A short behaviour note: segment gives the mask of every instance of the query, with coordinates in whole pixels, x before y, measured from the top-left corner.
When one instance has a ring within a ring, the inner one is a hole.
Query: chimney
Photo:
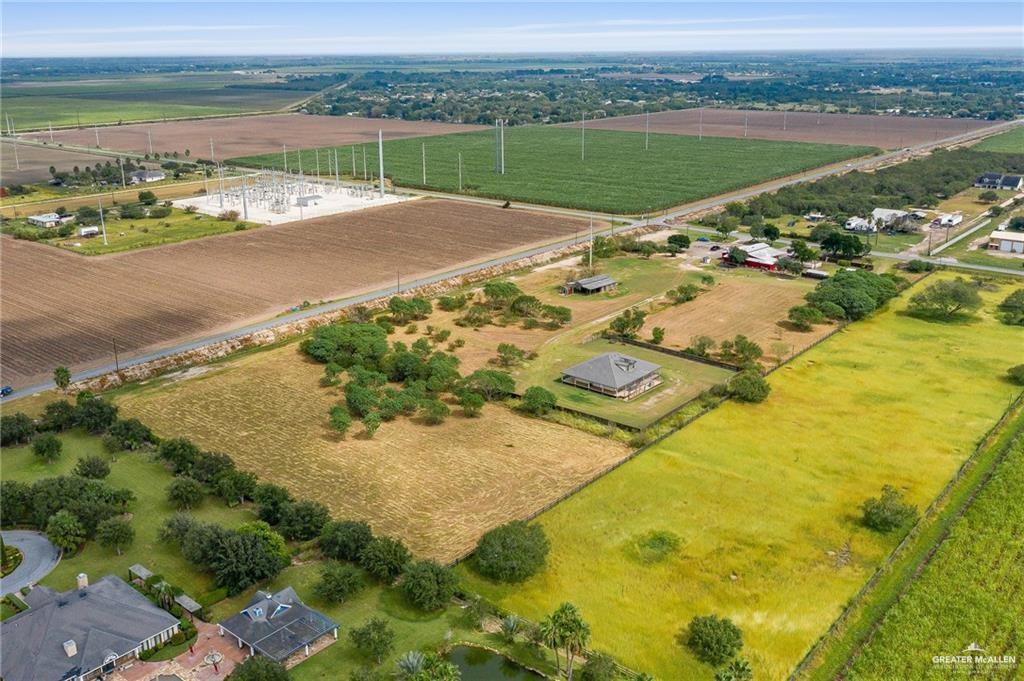
[[[74,640],[67,640],[62,644],[65,653],[67,657],[71,658],[77,656],[77,648],[76,644]]]
[[[80,590],[86,589],[89,584],[87,574],[83,572],[77,575],[77,588]]]

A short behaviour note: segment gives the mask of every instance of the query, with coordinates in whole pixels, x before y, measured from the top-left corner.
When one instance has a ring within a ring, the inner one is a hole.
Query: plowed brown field
[[[273,114],[255,116],[140,124],[99,128],[100,147],[143,154],[148,152],[150,135],[154,152],[159,153],[189,150],[191,157],[210,158],[210,142],[212,138],[216,160],[281,151],[284,144],[291,150],[306,148],[376,142],[379,130],[383,130],[385,139],[389,139],[442,134],[483,129],[484,126],[451,124],[421,121],[293,114]],[[54,131],[54,142],[93,147],[96,143],[96,132],[91,128]],[[24,135],[41,141],[49,141],[49,132]],[[350,159],[340,159],[343,169]]]
[[[701,129],[700,120],[703,111],[703,135],[713,137],[749,138],[809,142],[866,145],[892,149],[926,143],[991,126],[997,122],[968,119],[934,118],[833,114],[820,114],[805,112],[757,111],[704,108],[662,112],[650,114],[650,132],[698,136]],[[587,121],[587,128],[640,132],[646,129],[645,115],[635,115]]]
[[[77,371],[111,362],[114,339],[122,358],[234,328],[272,316],[304,301],[332,300],[393,284],[399,272],[404,281],[517,251],[529,245],[565,237],[587,227],[582,221],[560,216],[438,200],[416,200],[396,205],[107,256],[85,257],[45,245],[3,237],[0,243],[0,322],[3,342],[0,351],[2,382],[18,387],[46,380],[54,366],[64,364]]]

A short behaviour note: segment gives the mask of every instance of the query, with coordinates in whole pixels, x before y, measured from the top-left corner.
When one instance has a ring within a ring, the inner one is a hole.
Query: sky
[[[1018,2],[756,2],[562,3],[540,2],[340,2],[44,2],[5,2],[1,4],[3,57],[440,54],[479,53],[699,52],[716,51],[929,48],[1015,48],[1024,51],[1024,3]]]

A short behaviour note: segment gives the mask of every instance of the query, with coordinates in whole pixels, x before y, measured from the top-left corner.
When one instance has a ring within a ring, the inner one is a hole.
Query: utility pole
[[[500,171],[503,176],[505,173],[505,164],[504,141],[504,129],[506,122],[504,119],[501,121],[500,136]]]
[[[744,138],[747,138],[748,134],[748,130],[749,112],[745,112],[744,119]]]
[[[703,133],[703,108],[699,108],[699,141],[702,141]]]
[[[583,112],[581,119],[581,160],[585,161],[585,130],[586,132],[585,123],[585,112]]]
[[[224,206],[224,185],[223,166],[218,166],[219,174],[219,205],[222,209]]]
[[[340,174],[338,158],[338,151],[336,147],[334,150],[334,159],[335,175],[336,183],[340,185]]]
[[[148,145],[148,151],[151,157],[153,155],[153,151],[152,134],[150,129],[147,129]]]
[[[463,186],[462,163],[462,155],[460,151],[458,154],[458,189],[461,193]]]
[[[20,163],[18,155],[17,146],[17,140],[12,138],[12,145],[15,159],[16,169],[20,171]]]
[[[354,144],[351,148],[352,172],[352,177],[355,181],[357,172],[356,165],[356,157]]]
[[[645,129],[645,151],[649,150],[649,134],[650,112],[648,111],[646,112]]]
[[[98,204],[101,223],[102,233],[104,245],[108,245],[107,234],[106,230],[102,204],[102,198],[98,196]]]
[[[53,122],[48,122],[50,143],[53,144],[54,142],[52,123]]]
[[[241,187],[242,195],[243,219],[248,220],[247,198],[246,185],[247,183],[246,178],[243,174],[242,181],[242,189]]]
[[[382,129],[379,129],[378,136],[378,148],[379,168],[380,198],[384,199],[385,193],[384,161],[383,152],[383,136]]]
[[[785,131],[787,130],[788,122],[788,111],[784,111],[783,126],[783,130]]]
[[[94,127],[95,139],[97,148],[100,148],[100,144],[98,127]]]
[[[318,149],[315,149],[315,155],[316,171],[317,181],[320,182],[320,167],[319,154]]]
[[[216,162],[216,160],[214,150],[214,146],[213,141],[211,136],[210,141],[211,162],[212,161]]]
[[[364,182],[368,180],[367,164],[366,147],[364,144],[362,147],[363,175]]]
[[[122,158],[118,158],[118,164],[120,168],[122,179],[122,184],[123,188],[126,188],[126,181]]]
[[[116,342],[116,338],[112,338],[113,351],[115,362],[115,373],[120,371],[119,367],[119,363],[118,350]]]
[[[284,171],[287,175],[288,171],[288,165],[287,150],[286,145],[282,145],[283,147],[283,153]]]
[[[422,174],[422,183],[425,187],[427,183],[426,176],[426,164],[425,147],[425,143],[421,143],[421,152]]]
[[[590,237],[589,250],[588,269],[592,269],[593,265],[593,251],[594,245],[593,222],[593,218],[591,215],[590,220],[589,233]]]

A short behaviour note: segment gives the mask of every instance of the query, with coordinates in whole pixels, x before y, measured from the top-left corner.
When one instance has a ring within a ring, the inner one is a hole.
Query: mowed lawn
[[[1024,558],[1024,544],[1020,540],[1020,531],[1024,524],[1024,435],[1019,432],[1009,454],[940,547],[929,565],[886,616],[880,628],[854,663],[847,678],[858,679],[949,677],[955,674],[950,670],[935,670],[932,660],[933,655],[957,655],[971,642],[976,642],[990,655],[1019,655],[1024,643],[1024,572],[1020,568]],[[1020,668],[1014,665],[1008,668],[980,669],[984,678],[1019,678]]]
[[[560,127],[530,126],[505,129],[505,175],[495,173],[495,134],[491,131],[451,134],[426,138],[384,141],[385,175],[400,185],[459,192],[459,153],[462,157],[462,192],[487,197],[624,214],[638,214],[676,205],[877,151],[870,147],[781,142],[747,139],[651,135],[649,151],[645,151],[643,133],[596,130],[586,132],[586,160],[581,158],[581,131]],[[371,176],[378,168],[376,144],[337,148],[341,172],[362,176],[364,152]],[[232,159],[233,163],[255,167],[284,168],[283,153]],[[317,151],[303,150],[300,163],[305,173],[315,173]],[[334,157],[334,147],[319,149],[321,172],[327,172],[327,157]],[[299,152],[289,152],[288,166],[293,170],[300,166]],[[426,158],[426,181],[423,175],[423,154]]]
[[[160,526],[176,511],[166,499],[166,489],[173,478],[168,469],[147,453],[121,453],[114,459],[104,450],[100,438],[76,431],[60,434],[63,445],[62,456],[54,464],[45,464],[35,457],[30,446],[5,449],[1,459],[4,479],[31,483],[42,478],[71,474],[79,457],[98,455],[110,461],[111,473],[104,481],[113,487],[130,489],[137,498],[129,507],[136,539],[119,557],[113,549],[105,548],[90,540],[75,556],[65,556],[51,574],[42,580],[42,584],[60,590],[74,588],[77,573],[84,572],[94,581],[107,574],[116,574],[126,579],[128,567],[139,562],[196,598],[214,588],[213,580],[208,574],[196,571],[180,554],[176,547],[160,541],[157,536]],[[199,520],[233,526],[255,519],[255,515],[246,508],[229,508],[217,499],[209,497],[190,513]]]
[[[985,139],[971,148],[981,151],[991,151],[1020,154],[1024,152],[1024,126],[1017,126],[1011,130]]]
[[[676,642],[677,635],[695,615],[714,613],[733,619],[744,631],[744,656],[750,659],[757,679],[784,679],[899,539],[874,535],[859,525],[859,505],[889,483],[903,489],[912,502],[924,508],[1019,391],[1002,377],[1010,360],[1004,351],[1021,345],[1021,330],[997,323],[991,310],[1011,289],[1004,284],[997,293],[985,293],[986,308],[973,323],[946,325],[922,321],[900,313],[907,295],[873,318],[856,323],[770,376],[772,395],[759,406],[729,402],[660,443],[539,518],[553,546],[547,568],[521,587],[493,585],[460,568],[470,585],[511,611],[536,619],[565,600],[574,602],[593,626],[593,647],[613,653],[629,666],[671,679],[711,679],[712,671]],[[655,530],[675,533],[681,542],[678,551],[659,563],[637,560],[637,542]],[[838,560],[846,543],[850,550],[849,562]]]

